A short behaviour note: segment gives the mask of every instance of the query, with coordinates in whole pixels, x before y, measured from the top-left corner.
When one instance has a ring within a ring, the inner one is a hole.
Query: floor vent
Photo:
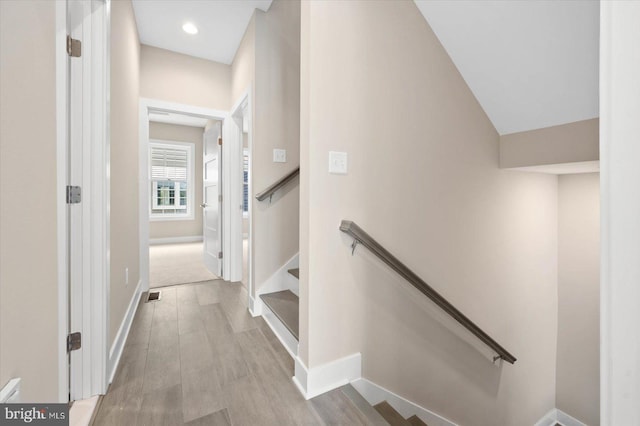
[[[159,291],[150,291],[148,294],[148,296],[146,302],[156,301],[160,300],[161,296],[161,292]]]

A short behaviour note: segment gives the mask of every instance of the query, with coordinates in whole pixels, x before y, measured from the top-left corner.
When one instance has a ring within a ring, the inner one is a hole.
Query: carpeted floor
[[[190,243],[151,245],[149,249],[150,269],[150,287],[154,288],[186,283],[190,283],[213,280],[218,278],[205,267],[203,260],[203,242]]]

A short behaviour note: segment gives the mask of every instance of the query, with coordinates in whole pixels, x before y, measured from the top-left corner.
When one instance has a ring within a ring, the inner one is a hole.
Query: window
[[[249,161],[248,150],[244,148],[243,153],[243,216],[247,217],[248,213],[248,181],[249,165]]]
[[[150,218],[155,220],[180,219],[193,219],[194,177],[194,144],[190,143],[152,141],[150,145]]]

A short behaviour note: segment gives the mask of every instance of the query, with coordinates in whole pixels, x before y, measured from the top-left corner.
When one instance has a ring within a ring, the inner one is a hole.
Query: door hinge
[[[218,259],[222,259],[223,257],[223,252],[219,251],[221,252],[218,252]]]
[[[66,188],[66,200],[67,204],[76,204],[81,202],[81,187],[79,186],[72,186],[68,185]]]
[[[223,199],[223,195],[222,197],[221,193],[218,197],[218,201],[221,203]]]
[[[69,56],[74,57],[81,57],[81,42],[80,40],[74,39],[69,35],[67,37],[67,52]]]
[[[220,136],[218,139],[218,145],[222,146],[221,145],[223,144],[223,140]]]
[[[77,350],[81,348],[81,333],[79,332],[75,332],[70,334],[67,336],[67,352],[69,352]]]

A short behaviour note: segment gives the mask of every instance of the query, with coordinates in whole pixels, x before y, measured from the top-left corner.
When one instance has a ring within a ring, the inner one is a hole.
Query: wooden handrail
[[[268,198],[271,198],[274,193],[285,185],[299,175],[300,168],[298,166],[297,168],[282,178],[277,181],[261,192],[256,195],[255,197],[258,201],[262,201]]]
[[[476,324],[463,314],[442,296],[388,251],[377,242],[368,234],[352,221],[342,220],[339,230],[355,238],[352,247],[352,253],[358,243],[366,247],[375,255],[421,292],[434,302],[438,306],[474,335],[499,355],[493,359],[502,359],[514,365],[516,358],[482,330]]]

